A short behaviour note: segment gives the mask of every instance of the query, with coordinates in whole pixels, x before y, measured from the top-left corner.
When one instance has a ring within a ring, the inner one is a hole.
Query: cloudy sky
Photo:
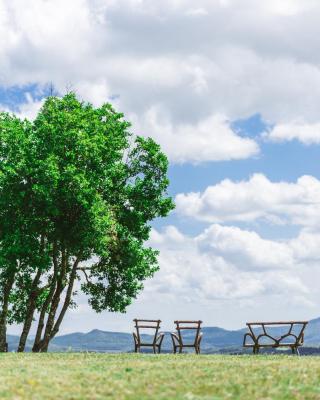
[[[170,162],[170,194],[175,198],[176,210],[167,219],[154,222],[150,244],[159,249],[161,270],[145,284],[145,290],[124,315],[107,313],[95,315],[81,297],[78,309],[69,312],[61,333],[94,329],[130,331],[132,317],[162,318],[165,328],[171,329],[173,319],[200,318],[207,324],[229,328],[241,328],[247,320],[308,319],[320,316],[320,28],[320,1],[309,0],[148,0],[28,0],[0,0],[0,109],[13,111],[24,117],[33,118],[52,84],[60,96],[72,88],[80,98],[98,105],[108,100],[131,121],[135,132],[156,139],[168,155]]]

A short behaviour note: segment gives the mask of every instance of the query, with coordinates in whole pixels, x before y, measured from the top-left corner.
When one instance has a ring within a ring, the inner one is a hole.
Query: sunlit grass
[[[320,399],[320,358],[314,357],[278,356],[238,356],[204,355],[200,356],[188,355],[139,355],[129,354],[115,355],[75,353],[53,354],[8,354],[0,354],[1,371],[0,378],[0,399],[120,399],[211,399]]]

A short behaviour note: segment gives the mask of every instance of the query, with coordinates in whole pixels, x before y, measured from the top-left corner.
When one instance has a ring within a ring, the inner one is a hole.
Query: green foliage
[[[124,311],[126,307],[142,288],[142,282],[158,269],[157,251],[143,245],[149,236],[151,222],[154,218],[166,216],[173,208],[173,203],[166,193],[169,182],[167,176],[168,161],[158,145],[150,138],[131,138],[130,124],[107,103],[96,109],[90,104],[78,101],[72,92],[61,98],[51,97],[47,99],[34,122],[22,121],[12,115],[5,113],[0,114],[0,283],[3,289],[10,270],[15,272],[15,283],[10,295],[9,322],[21,322],[27,311],[31,293],[37,295],[36,305],[39,310],[48,298],[50,285],[57,288],[59,279],[65,288],[72,277],[72,267],[76,259],[81,259],[81,266],[76,273],[77,279],[82,279],[82,291],[89,295],[89,302],[95,310]],[[39,278],[35,285],[35,273],[39,273]],[[71,298],[70,306],[75,304]]]

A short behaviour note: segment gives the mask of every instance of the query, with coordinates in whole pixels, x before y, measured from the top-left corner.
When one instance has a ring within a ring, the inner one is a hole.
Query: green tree
[[[0,113],[0,120],[0,300],[1,304],[0,319],[0,351],[4,351],[6,342],[6,332],[7,320],[10,319],[12,296],[17,281],[21,280],[20,275],[22,271],[32,277],[35,267],[41,268],[43,264],[38,258],[39,254],[39,241],[36,233],[39,229],[38,219],[32,212],[29,201],[30,190],[27,189],[29,178],[27,171],[28,155],[30,146],[29,135],[32,125],[27,121],[21,121],[14,116],[7,113]]]
[[[158,145],[151,138],[133,137],[129,130],[130,124],[107,103],[96,109],[90,104],[78,101],[75,94],[71,93],[61,98],[49,97],[33,123],[19,120],[5,113],[0,121],[0,142],[5,143],[5,137],[13,141],[9,171],[0,168],[0,195],[7,190],[6,197],[0,200],[0,218],[7,220],[8,228],[0,233],[0,246],[2,310],[0,317],[0,351],[2,328],[4,337],[6,323],[16,322],[24,324],[18,350],[23,351],[32,324],[37,314],[38,319],[33,351],[47,351],[50,340],[56,335],[68,308],[75,305],[76,294],[80,291],[88,295],[90,305],[97,312],[104,310],[123,312],[143,287],[143,281],[154,274],[158,268],[157,251],[144,245],[150,234],[150,223],[154,218],[166,216],[173,208],[173,202],[167,195],[168,180],[167,175],[168,161]],[[16,234],[19,245],[13,245],[11,239]],[[11,225],[10,211],[14,213],[15,223]],[[14,184],[10,183],[12,173]]]

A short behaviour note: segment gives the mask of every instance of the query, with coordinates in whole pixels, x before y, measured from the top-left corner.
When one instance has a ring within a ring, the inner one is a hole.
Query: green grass
[[[241,356],[149,355],[137,355],[131,354],[115,355],[75,353],[53,354],[21,354],[9,353],[0,355],[0,399],[60,399],[140,399],[184,399],[188,400],[203,399],[320,399],[320,358],[315,357],[277,356]]]

